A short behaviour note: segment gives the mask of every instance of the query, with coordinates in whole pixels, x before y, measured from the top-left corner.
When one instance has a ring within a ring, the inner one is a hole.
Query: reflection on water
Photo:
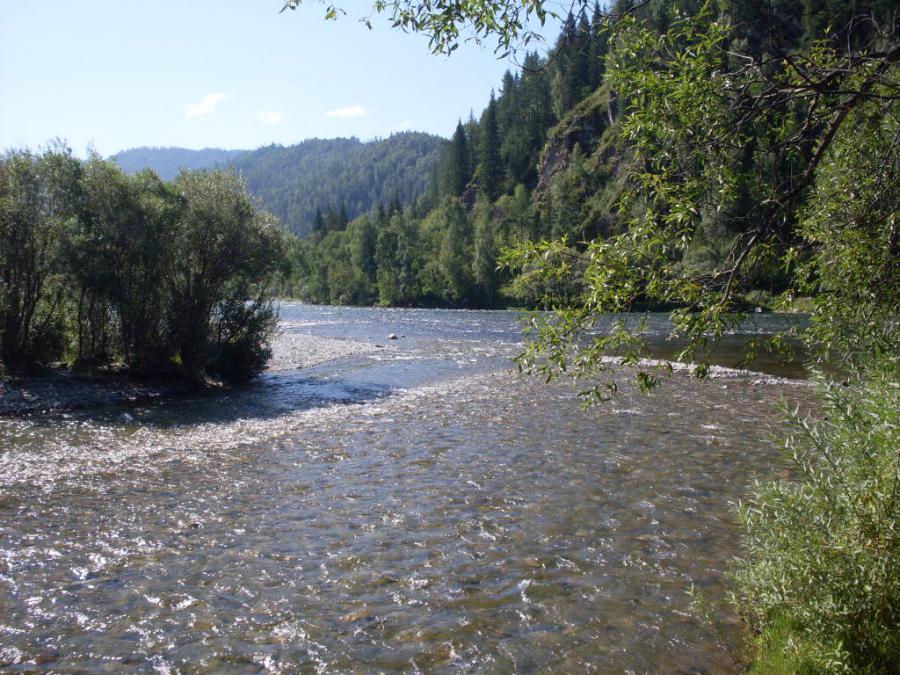
[[[567,387],[522,380],[509,372],[509,358],[520,348],[514,318],[507,313],[343,309],[284,306],[287,330],[384,343],[389,332],[404,336],[394,345],[301,371],[271,373],[243,390],[124,409],[0,421],[0,667],[8,671],[235,672],[512,672],[733,672],[741,634],[735,616],[721,609],[713,626],[698,623],[689,608],[692,583],[713,603],[724,597],[723,571],[739,546],[728,503],[741,497],[752,477],[777,475],[778,401],[809,398],[808,387],[783,381],[769,385],[739,374],[700,384],[677,375],[649,399],[626,388],[613,404],[584,413]]]

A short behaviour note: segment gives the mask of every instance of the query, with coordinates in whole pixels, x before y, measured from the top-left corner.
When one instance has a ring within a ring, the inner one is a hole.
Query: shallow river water
[[[306,368],[273,370],[242,390],[119,407],[0,419],[0,672],[73,672],[731,672],[740,671],[741,625],[722,603],[728,586],[724,571],[741,549],[730,503],[742,497],[754,477],[771,478],[785,470],[777,449],[781,400],[809,402],[813,395],[803,382],[724,370],[702,384],[677,374],[649,398],[623,386],[617,400],[584,412],[567,384],[545,384],[517,377],[508,359],[522,349],[516,319],[512,313],[328,308],[289,304],[282,307],[283,331],[366,342],[356,353]],[[690,607],[692,585],[714,609],[712,622],[700,621]]]

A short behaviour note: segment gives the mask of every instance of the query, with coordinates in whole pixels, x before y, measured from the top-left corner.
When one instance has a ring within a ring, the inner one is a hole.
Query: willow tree
[[[12,369],[59,358],[64,350],[62,310],[66,297],[66,288],[60,273],[62,246],[80,203],[79,179],[83,168],[67,147],[56,144],[39,154],[28,152],[8,152],[0,161],[0,364]]]
[[[371,13],[359,19],[371,28],[373,16],[377,14],[387,16],[393,27],[406,31],[428,35],[430,47],[434,53],[450,54],[458,48],[460,40],[468,36],[478,40],[497,39],[497,53],[507,53],[521,43],[527,44],[540,36],[528,25],[536,19],[542,26],[547,18],[555,15],[544,0],[503,0],[499,2],[447,0],[435,2],[416,0],[373,0]],[[325,20],[333,20],[347,13],[341,4],[325,0]],[[304,0],[286,0],[282,10],[293,10],[304,4]]]
[[[268,295],[269,285],[282,260],[283,240],[275,217],[258,210],[242,179],[235,174],[221,171],[183,172],[173,184],[185,199],[172,242],[173,257],[166,283],[170,301],[172,340],[180,360],[183,373],[189,377],[198,377],[210,370],[228,379],[245,379],[263,368],[270,355],[269,340],[274,331],[277,318]]]

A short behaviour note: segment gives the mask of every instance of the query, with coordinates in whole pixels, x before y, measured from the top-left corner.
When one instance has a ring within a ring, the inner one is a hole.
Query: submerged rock
[[[371,615],[369,611],[365,606],[352,612],[347,613],[341,617],[341,622],[349,623],[357,621],[361,619],[367,618]]]

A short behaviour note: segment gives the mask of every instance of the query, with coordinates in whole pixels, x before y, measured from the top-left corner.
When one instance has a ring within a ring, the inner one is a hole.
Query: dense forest
[[[322,228],[325,221],[333,224],[343,218],[342,228],[350,220],[370,211],[379,203],[411,204],[432,185],[438,156],[446,140],[426,133],[406,132],[393,134],[389,138],[363,142],[356,138],[310,139],[291,146],[271,145],[248,151],[211,149],[191,150],[180,148],[135,148],[111,156],[127,173],[134,174],[146,169],[153,170],[162,180],[174,180],[181,170],[218,169],[233,170],[245,178],[249,191],[260,200],[262,208],[278,217],[286,230],[300,236]]]
[[[862,2],[757,2],[710,3],[696,1],[632,3],[622,0],[606,11],[599,6],[568,17],[549,54],[528,53],[517,72],[507,72],[486,109],[479,116],[459,121],[450,143],[442,148],[430,190],[404,209],[384,198],[373,201],[375,206],[351,222],[333,218],[296,246],[294,273],[282,290],[312,302],[473,307],[558,305],[579,298],[583,285],[576,274],[552,283],[526,269],[499,268],[502,250],[529,241],[567,239],[572,254],[580,255],[586,242],[623,232],[631,213],[622,199],[642,168],[624,126],[622,90],[606,72],[623,25],[608,22],[607,16],[624,16],[634,3],[632,15],[655,36],[664,36],[680,16],[707,13],[707,19],[724,18],[730,27],[729,44],[749,58],[761,59],[777,69],[776,56],[789,53],[804,59],[821,39],[866,44],[890,19],[893,3],[877,0]],[[766,198],[746,179],[733,194],[705,218],[677,263],[700,273],[713,273],[723,266],[736,240],[753,230],[763,216],[746,205]],[[780,175],[796,172],[810,156],[820,127],[811,125],[797,157],[777,158],[775,116],[759,121],[772,127],[744,145],[738,167],[744,176],[773,171]],[[744,280],[741,296],[754,304],[765,304],[791,287],[791,279],[771,265]],[[634,298],[633,306],[668,305],[645,296]],[[722,67],[739,69],[738,56]],[[775,246],[790,247],[785,238]]]
[[[117,163],[126,173],[136,174],[146,169],[152,170],[163,180],[174,180],[182,170],[192,170],[211,169],[224,164],[244,154],[245,150],[228,150],[217,148],[206,148],[197,150],[175,147],[148,147],[144,146],[121,151],[108,159]]]
[[[249,190],[260,199],[264,208],[278,217],[288,231],[301,236],[309,234],[324,217],[351,219],[368,212],[378,204],[395,200],[406,205],[425,192],[431,181],[437,156],[446,140],[424,133],[407,132],[394,134],[385,139],[363,142],[355,138],[311,139],[289,146],[270,145],[247,153],[231,161],[226,167],[235,170],[246,179]]]

